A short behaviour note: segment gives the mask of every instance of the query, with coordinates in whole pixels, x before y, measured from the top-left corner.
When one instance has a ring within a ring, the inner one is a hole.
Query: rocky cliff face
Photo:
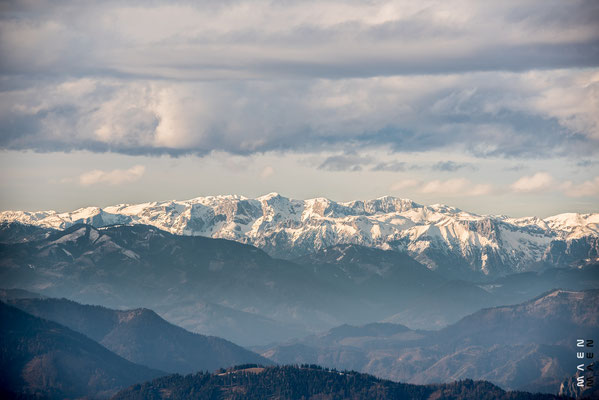
[[[561,266],[575,266],[596,262],[599,258],[599,214],[562,214],[544,219],[536,218],[510,218],[503,216],[478,215],[443,205],[424,206],[407,199],[384,197],[374,200],[339,203],[323,198],[295,200],[272,193],[255,199],[250,199],[240,196],[219,196],[201,197],[185,201],[152,202],[134,205],[120,205],[103,208],[91,207],[64,213],[49,211],[36,212],[8,211],[0,213],[0,222],[5,226],[19,224],[48,228],[63,229],[78,223],[85,223],[98,227],[116,224],[145,224],[155,226],[175,234],[229,239],[259,247],[275,257],[286,258],[300,257],[337,244],[356,244],[364,246],[405,251],[430,268],[451,276],[462,276],[466,274],[494,276],[537,269],[544,265]]]

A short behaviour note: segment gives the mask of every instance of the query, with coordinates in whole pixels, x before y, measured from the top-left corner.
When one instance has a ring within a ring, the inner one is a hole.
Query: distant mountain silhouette
[[[257,248],[227,240],[173,235],[155,228],[141,225],[131,226],[116,226],[99,229],[84,225],[76,225],[35,243],[0,244],[0,280],[7,287],[35,290],[40,287],[44,288],[42,294],[52,297],[64,297],[77,301],[117,308],[145,307],[156,310],[178,324],[208,334],[239,340],[244,344],[262,341],[267,342],[307,334],[304,323],[320,326],[324,323],[312,311],[330,297],[330,291],[315,283],[302,267],[287,261],[273,259]],[[336,310],[343,310],[343,303],[339,301]],[[181,310],[191,311],[181,314]]]
[[[333,246],[294,260],[297,264],[309,266],[314,276],[321,280],[325,280],[333,286],[346,291],[351,290],[355,298],[370,302],[379,302],[382,308],[391,312],[416,297],[424,291],[432,290],[445,282],[445,278],[415,260],[406,253],[374,248],[351,244]]]
[[[521,304],[483,309],[439,331],[418,331],[394,324],[371,324],[355,327],[345,325],[320,334],[261,349],[263,355],[281,364],[312,363],[333,367],[359,370],[386,378],[414,383],[448,382],[467,378],[487,380],[506,388],[557,393],[563,380],[576,372],[577,360],[574,356],[576,339],[582,337],[595,337],[599,329],[599,289],[579,292],[555,290]]]
[[[212,371],[219,368],[246,363],[260,363],[269,366],[272,362],[254,353],[221,338],[192,333],[169,323],[152,311],[147,309],[119,311],[97,306],[83,305],[64,299],[37,299],[6,299],[9,303],[33,315],[57,322],[85,335],[98,342],[115,353],[130,361],[150,367],[173,373],[188,373],[203,370]]]
[[[20,394],[53,399],[76,398],[84,396],[97,397],[108,397],[120,388],[166,374],[131,362],[108,350],[86,336],[54,322],[33,316],[0,301],[0,387],[5,395],[16,397]]]
[[[492,281],[476,282],[447,279],[428,269],[404,253],[352,245],[337,245],[293,261],[274,259],[255,247],[227,240],[175,235],[144,225],[97,228],[87,225],[75,225],[63,231],[55,231],[39,240],[0,245],[0,280],[5,287],[39,291],[46,296],[68,298],[82,303],[97,304],[119,309],[142,307],[154,310],[169,321],[191,331],[221,337],[244,346],[263,345],[326,330],[342,324],[360,325],[374,321],[398,323],[414,329],[440,329],[481,308],[522,302],[553,288],[581,290],[599,287],[599,266],[590,265],[580,269],[553,269],[512,275]]]

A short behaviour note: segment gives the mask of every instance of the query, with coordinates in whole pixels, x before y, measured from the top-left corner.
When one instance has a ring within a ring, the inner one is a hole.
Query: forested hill
[[[134,383],[165,375],[162,371],[154,370],[131,362],[111,352],[103,346],[82,334],[54,322],[36,317],[4,303],[0,301],[0,399],[18,399],[25,398],[46,399],[105,398]]]
[[[173,400],[214,399],[315,399],[321,400],[336,399],[403,399],[407,400],[426,399],[484,400],[489,399],[532,400],[559,399],[555,396],[544,394],[534,394],[522,392],[506,392],[488,382],[467,380],[442,385],[412,385],[378,379],[370,375],[354,372],[330,370],[314,366],[289,366],[261,368],[251,364],[215,373],[199,373],[185,376],[179,375],[171,375],[125,389],[114,396],[112,400],[149,400],[168,399]]]

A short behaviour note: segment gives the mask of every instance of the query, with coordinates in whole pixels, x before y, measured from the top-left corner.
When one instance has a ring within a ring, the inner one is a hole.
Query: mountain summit
[[[599,260],[599,214],[561,214],[543,219],[535,217],[517,218],[493,215],[480,215],[444,205],[421,205],[410,200],[388,196],[366,201],[337,202],[324,198],[301,200],[289,199],[274,192],[254,199],[236,195],[199,197],[190,200],[153,202],[132,205],[124,204],[102,208],[90,207],[63,213],[51,211],[28,212],[22,211],[7,211],[0,213],[0,224],[4,226],[17,224],[62,230],[75,224],[84,223],[99,227],[117,224],[142,224],[151,225],[175,234],[229,239],[259,247],[275,257],[284,258],[300,257],[339,244],[355,244],[363,246],[404,251],[432,269],[450,276],[462,276],[466,274],[495,276],[538,269],[544,265],[559,266],[578,266]]]

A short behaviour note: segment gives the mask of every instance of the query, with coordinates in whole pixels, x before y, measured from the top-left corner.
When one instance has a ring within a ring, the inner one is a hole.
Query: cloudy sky
[[[206,195],[234,193],[252,197],[275,191],[292,198],[327,197],[340,201],[393,195],[428,204],[445,203],[479,213],[546,216],[562,212],[599,212],[599,2],[593,0],[443,1],[211,1],[207,2],[28,0],[0,2],[0,209],[68,210],[84,206],[188,198]]]

